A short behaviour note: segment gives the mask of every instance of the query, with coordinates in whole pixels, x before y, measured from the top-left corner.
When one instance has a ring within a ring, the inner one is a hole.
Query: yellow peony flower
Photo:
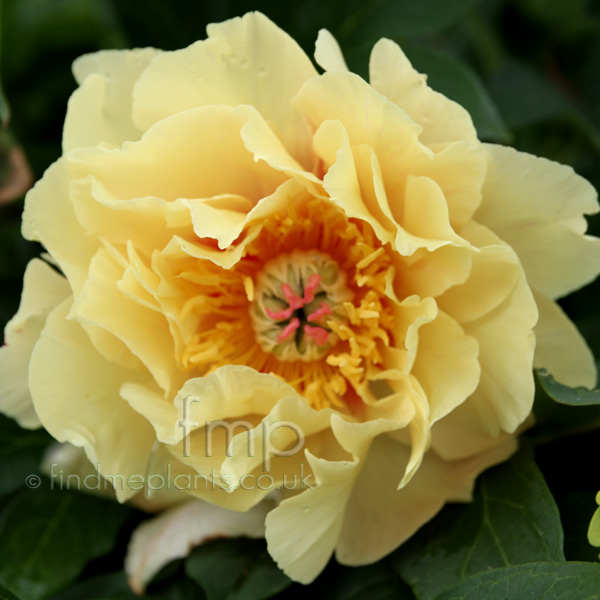
[[[212,485],[172,486],[145,500],[158,508],[193,496],[234,511],[247,511],[268,496],[278,502],[265,519],[269,552],[290,578],[310,583],[334,554],[341,564],[361,565],[380,559],[410,537],[448,501],[469,501],[477,474],[515,452],[517,432],[531,413],[534,390],[532,366],[547,368],[563,384],[593,386],[595,365],[582,337],[554,301],[592,280],[600,270],[600,240],[585,235],[585,215],[598,211],[595,190],[570,168],[508,148],[480,143],[467,111],[428,87],[395,43],[382,38],[372,50],[369,83],[348,71],[334,38],[322,30],[314,57],[325,72],[320,74],[296,43],[259,12],[208,27],[208,38],[180,51],[108,51],[82,57],[73,64],[79,87],[69,101],[61,156],[26,197],[23,236],[41,242],[64,277],[42,260],[34,260],[27,270],[21,308],[6,330],[7,346],[0,351],[1,409],[27,427],[44,426],[56,439],[83,448],[124,502],[142,494],[130,478],[168,473],[171,482],[212,481]],[[215,420],[237,425],[232,439],[209,428]],[[258,448],[272,442],[268,463]],[[243,485],[262,476],[268,485]]]

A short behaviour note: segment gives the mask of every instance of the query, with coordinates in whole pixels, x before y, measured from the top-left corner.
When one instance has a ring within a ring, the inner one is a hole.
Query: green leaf
[[[384,559],[375,564],[363,567],[347,568],[335,565],[336,568],[330,568],[316,581],[318,596],[330,600],[360,600],[366,598],[370,600],[414,600],[414,596],[408,586],[399,580],[398,576],[391,567],[388,560]],[[333,570],[335,575],[330,574]]]
[[[263,600],[271,597],[288,587],[292,582],[277,566],[267,553],[264,541],[239,538],[230,540],[217,540],[195,549],[186,562],[186,573],[203,588],[208,600]]]
[[[377,39],[382,36],[390,37],[407,36],[413,37],[439,32],[456,23],[475,7],[482,0],[421,0],[417,3],[413,0],[378,0],[366,3],[361,2],[355,10],[345,11],[347,18],[334,33],[338,33],[342,36],[351,31],[359,34],[361,39]]]
[[[17,597],[4,587],[0,584],[0,600],[19,600]]]
[[[547,395],[554,400],[562,404],[573,406],[596,406],[600,405],[600,389],[590,390],[583,387],[573,388],[566,386],[555,381],[552,375],[548,373],[545,369],[541,369],[536,372],[538,380],[542,388]]]
[[[462,61],[449,54],[420,45],[409,44],[403,47],[407,55],[417,70],[427,75],[429,85],[434,89],[460,104],[469,112],[479,135],[482,139],[503,142],[510,141],[511,135],[504,123],[491,97],[478,76],[472,68]]]
[[[500,569],[496,569],[473,576],[436,596],[436,600],[507,600],[539,600],[598,600],[600,591],[600,564],[575,562],[567,563],[538,562]]]
[[[494,76],[489,83],[490,92],[503,118],[509,127],[516,128],[536,123],[567,112],[571,110],[571,105],[560,89],[550,83],[547,78],[543,77],[527,66],[516,62],[507,62]]]
[[[27,477],[32,476],[37,477],[38,469],[43,451],[51,440],[50,436],[43,430],[31,431],[23,430],[12,420],[0,414],[0,463],[2,467],[0,471],[0,496],[12,493],[25,484]]]
[[[84,598],[88,600],[134,600],[138,598],[130,589],[127,583],[125,572],[116,572],[105,575],[94,577],[81,582],[58,594],[51,597],[47,600],[80,600]]]
[[[395,567],[402,577],[409,583],[420,600],[434,599],[443,589],[460,581],[466,577],[491,569],[535,561],[565,561],[562,549],[563,537],[558,510],[543,477],[535,464],[531,450],[523,449],[508,462],[485,473],[479,479],[472,504],[449,506],[398,551],[392,558]]]
[[[65,587],[75,579],[89,560],[106,554],[113,546],[119,529],[131,513],[130,509],[109,501],[75,492],[63,492],[47,489],[26,492],[15,497],[2,513],[0,520],[0,583],[25,600],[38,600]]]

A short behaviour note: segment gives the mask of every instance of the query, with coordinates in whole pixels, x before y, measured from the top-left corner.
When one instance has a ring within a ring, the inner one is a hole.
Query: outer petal
[[[536,342],[536,349],[534,359],[534,367],[547,369],[559,382],[572,387],[583,386],[591,389],[595,387],[597,379],[597,372],[594,357],[581,334],[557,304],[542,294],[534,292],[534,296],[539,310],[539,321],[535,329]]]
[[[306,456],[317,481],[317,486],[284,501],[266,517],[266,535],[269,552],[283,570],[293,579],[302,583],[309,583],[322,571],[336,546],[343,521],[345,506],[372,440],[381,433],[401,428],[402,424],[380,419],[366,423],[348,423],[337,417],[332,417],[332,427],[337,438],[344,449],[352,454],[353,461],[343,460],[333,461],[317,458],[307,451]],[[396,484],[402,475],[401,464],[395,479]],[[291,536],[290,531],[301,531],[301,536]]]
[[[33,353],[30,366],[29,383],[36,411],[43,425],[58,441],[71,443],[85,449],[90,460],[104,476],[123,476],[126,484],[115,486],[118,500],[124,501],[136,493],[126,485],[128,476],[143,476],[146,471],[146,464],[155,440],[154,432],[148,423],[136,413],[119,397],[119,390],[124,381],[141,382],[145,379],[141,373],[124,369],[103,359],[94,348],[80,326],[66,319],[71,304],[70,300],[65,300],[50,314]]]
[[[398,45],[387,39],[380,39],[373,48],[370,60],[370,79],[372,86],[407,112],[413,120],[423,126],[423,131],[420,136],[421,141],[426,144],[445,143],[460,140],[476,141],[477,135],[469,114],[463,107],[429,88],[426,83],[426,76],[420,74],[415,70]]]
[[[467,334],[478,340],[480,349],[479,360],[481,367],[481,377],[479,386],[473,395],[473,404],[477,409],[487,431],[496,436],[500,430],[512,433],[521,425],[531,411],[534,393],[534,385],[532,367],[535,342],[533,330],[538,318],[538,312],[530,290],[522,273],[517,285],[500,305],[480,319],[464,324],[464,328]]]
[[[434,423],[460,405],[477,387],[480,377],[480,368],[478,360],[479,345],[476,339],[468,335],[452,318],[440,311],[436,318],[430,323],[425,324],[419,331],[419,339],[417,355],[412,371],[425,391],[429,401],[430,423]]]
[[[485,144],[488,157],[488,171],[483,190],[483,201],[474,218],[491,229],[517,252],[525,270],[530,285],[551,298],[561,297],[593,280],[600,271],[600,239],[583,235],[586,229],[586,222],[582,214],[591,214],[599,211],[594,188],[569,167],[505,147]]]
[[[328,72],[305,83],[293,100],[293,104],[304,113],[317,130],[325,121],[338,120],[344,125],[351,145],[367,144],[377,155],[392,213],[398,222],[402,222],[406,179],[408,175],[427,176],[434,180],[440,187],[447,201],[451,225],[456,229],[468,222],[481,201],[481,187],[485,174],[485,158],[479,144],[467,141],[459,141],[446,145],[439,153],[434,153],[419,140],[423,128],[409,117],[403,110],[379,93],[358,76],[351,73]]]
[[[343,57],[341,50],[334,36],[326,29],[319,30],[317,40],[315,46],[315,61],[326,71],[330,71],[334,72],[339,71],[348,71],[348,68]]]
[[[142,129],[146,129],[161,119],[193,107],[212,105],[252,105],[268,120],[272,122],[275,130],[295,159],[308,168],[313,167],[310,152],[310,133],[302,116],[290,107],[289,101],[305,80],[317,74],[308,58],[294,40],[260,13],[255,12],[222,23],[209,25],[207,29],[209,38],[177,52],[166,52],[156,58],[140,78],[134,90],[134,121]]]
[[[77,218],[69,196],[70,192],[70,178],[65,158],[61,158],[48,169],[42,178],[26,196],[22,227],[23,235],[26,239],[41,242],[57,262],[69,281],[75,295],[78,294],[87,276],[88,267],[92,257],[100,246],[100,240],[86,236]]]
[[[73,72],[80,87],[74,92],[69,101],[63,134],[63,153],[76,148],[99,145],[108,145],[112,147],[120,147],[124,141],[139,139],[143,131],[133,124],[131,117],[133,86],[140,74],[160,51],[150,48],[124,51],[103,51],[83,56],[77,59],[73,65]]]
[[[143,363],[156,381],[165,390],[178,389],[180,375],[175,364],[175,352],[167,321],[163,315],[136,302],[119,291],[118,284],[124,273],[123,267],[117,263],[106,250],[100,249],[91,262],[89,277],[69,314],[69,319],[101,328],[125,344],[129,351]],[[100,348],[103,338],[97,337],[94,341],[105,356],[110,356],[110,347]]]
[[[248,106],[205,106],[191,109],[166,118],[146,132],[140,142],[125,144],[121,150],[111,151],[100,149],[81,150],[69,156],[73,177],[81,178],[91,175],[100,180],[110,194],[120,200],[155,196],[167,201],[174,201],[180,198],[205,198],[224,193],[238,194],[255,202],[274,190],[285,178],[263,162],[258,163],[244,145],[240,132],[243,125],[248,121],[251,110]]]
[[[186,557],[192,548],[214,538],[243,536],[253,538],[262,538],[264,534],[264,519],[271,505],[267,500],[244,513],[238,513],[209,504],[200,500],[195,500],[170,510],[151,520],[145,521],[134,532],[128,550],[125,565],[131,587],[137,594],[142,594],[145,587],[164,565],[173,560]]]
[[[5,332],[5,344],[0,349],[0,411],[13,418],[23,427],[30,429],[40,427],[41,423],[35,411],[28,387],[28,373],[31,354],[43,328],[49,313],[61,302],[70,295],[71,291],[67,281],[46,263],[38,259],[33,259],[28,265],[24,275],[24,284],[20,307],[18,311],[7,325]]]
[[[387,436],[379,436],[371,446],[366,463],[355,482],[352,494],[347,504],[340,536],[336,551],[336,558],[342,564],[355,566],[371,563],[378,560],[393,550],[436,514],[447,501],[470,501],[475,478],[483,470],[508,458],[516,450],[516,443],[513,438],[470,459],[452,462],[443,461],[432,450],[426,454],[419,469],[406,487],[397,491],[395,483],[396,465],[407,461],[409,451],[406,447]]]

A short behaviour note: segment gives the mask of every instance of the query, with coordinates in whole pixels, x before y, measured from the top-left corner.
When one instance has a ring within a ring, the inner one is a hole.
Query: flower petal
[[[128,350],[144,364],[158,384],[166,391],[178,388],[181,377],[177,370],[173,342],[166,318],[161,314],[143,306],[121,293],[118,288],[118,282],[123,277],[124,269],[111,256],[108,251],[100,249],[91,262],[89,276],[79,296],[73,305],[68,319],[100,328],[126,346]],[[110,346],[100,347],[105,336],[94,339],[100,351],[107,357],[115,350],[112,341]],[[124,357],[118,361],[123,364]]]
[[[447,501],[470,501],[475,477],[483,470],[508,458],[516,450],[516,443],[512,438],[496,446],[489,451],[463,461],[449,462],[443,461],[431,451],[426,454],[420,467],[407,486],[400,490],[396,489],[395,476],[398,465],[406,463],[409,452],[407,447],[384,435],[374,440],[365,463],[355,482],[352,493],[346,505],[343,522],[336,551],[336,559],[342,564],[353,566],[368,564],[377,561],[400,545],[437,513]]]
[[[100,241],[85,234],[78,220],[69,196],[69,177],[66,158],[61,158],[46,171],[43,177],[26,196],[22,229],[24,238],[42,243],[67,277],[75,295],[77,295],[86,279],[88,267],[92,257],[100,246]]]
[[[594,357],[582,336],[557,303],[540,293],[533,291],[539,312],[539,321],[535,329],[536,345],[534,360],[534,367],[547,369],[559,383],[573,387],[584,386],[590,389],[595,387],[597,380],[597,372]]]
[[[338,72],[349,71],[338,43],[334,36],[326,29],[319,30],[315,46],[315,51],[314,58],[318,65],[322,67],[325,71]]]
[[[370,80],[373,87],[407,112],[413,120],[424,127],[419,139],[426,144],[436,144],[461,140],[476,141],[477,135],[470,116],[463,107],[428,87],[426,83],[426,77],[415,71],[411,64],[397,44],[387,39],[381,39],[374,45],[370,59]]]
[[[317,74],[308,58],[294,40],[261,13],[253,12],[242,17],[207,26],[208,38],[176,52],[166,52],[157,57],[139,78],[134,90],[134,121],[143,131],[165,117],[196,107],[211,105],[253,105],[265,119],[272,122],[276,133],[290,151],[291,155],[307,169],[313,167],[310,152],[310,133],[301,115],[291,108],[289,100],[306,80]]]
[[[477,388],[480,378],[480,368],[478,360],[479,345],[476,339],[468,334],[451,318],[440,310],[434,320],[423,325],[419,330],[419,340],[416,358],[412,371],[425,392],[429,402],[429,415],[431,425],[456,408]]]
[[[143,132],[132,121],[132,93],[134,84],[141,73],[160,51],[150,48],[124,51],[102,51],[80,57],[73,63],[73,71],[76,79],[80,86],[70,98],[63,133],[63,152],[66,153],[73,149],[99,145],[106,145],[117,148],[125,142],[138,140]]]
[[[530,285],[551,298],[561,297],[593,280],[600,271],[600,238],[585,236],[586,222],[582,214],[591,214],[599,211],[594,188],[585,180],[574,173],[570,167],[504,147],[486,144],[485,148],[488,156],[488,172],[483,190],[483,201],[475,217],[477,221],[487,226],[517,252],[525,270]]]
[[[28,387],[28,374],[31,355],[49,314],[57,305],[70,295],[71,291],[67,281],[46,263],[38,259],[32,259],[25,270],[23,291],[19,310],[9,322],[5,330],[5,343],[0,349],[0,411],[13,418],[24,428],[33,429],[42,426],[35,411]]]
[[[102,358],[92,345],[80,325],[66,320],[72,302],[66,299],[50,314],[32,355],[29,374],[29,384],[36,411],[43,425],[56,440],[84,448],[91,462],[98,467],[102,475],[121,476],[126,480],[130,476],[143,477],[146,472],[146,464],[156,438],[153,430],[146,420],[132,410],[119,396],[119,389],[124,382],[144,382],[144,374],[123,368]],[[116,487],[117,498],[124,502],[137,492],[125,485]]]
[[[517,256],[514,251],[485,228],[472,223],[461,230],[461,234],[478,248],[472,255],[472,267],[466,281],[447,290],[437,301],[440,307],[460,323],[465,323],[480,318],[499,305],[515,287],[521,272],[521,267]]]
[[[131,588],[138,594],[143,594],[145,587],[166,564],[176,559],[187,557],[192,548],[215,538],[242,536],[252,538],[264,538],[264,520],[272,502],[265,501],[243,513],[236,512],[212,505],[200,500],[193,500],[180,506],[165,512],[159,516],[144,522],[134,531],[128,547],[125,562],[125,568]]]
[[[480,383],[472,398],[487,431],[493,435],[498,435],[501,429],[512,434],[531,412],[534,393],[534,384],[532,372],[535,337],[532,331],[538,319],[538,312],[531,292],[522,273],[515,287],[503,302],[496,308],[481,318],[463,325],[466,333],[478,340],[480,349],[479,360],[481,367],[481,376]]]

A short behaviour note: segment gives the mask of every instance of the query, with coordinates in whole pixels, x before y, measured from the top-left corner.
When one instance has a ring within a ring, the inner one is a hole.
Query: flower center
[[[331,329],[332,324],[346,321],[343,303],[351,300],[353,295],[347,287],[345,274],[328,254],[316,250],[308,251],[298,251],[282,254],[266,263],[256,278],[256,287],[250,313],[257,341],[264,351],[274,354],[279,359],[285,361],[303,360],[307,362],[322,358],[338,340],[338,336]]]

